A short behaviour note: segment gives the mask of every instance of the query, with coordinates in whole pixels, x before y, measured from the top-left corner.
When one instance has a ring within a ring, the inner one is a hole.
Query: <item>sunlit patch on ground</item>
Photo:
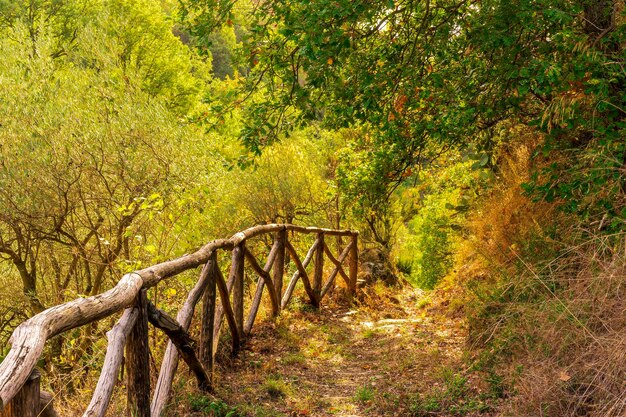
[[[418,393],[427,392],[439,383],[442,369],[459,366],[465,334],[463,323],[420,306],[421,292],[407,287],[401,290],[376,290],[377,297],[369,297],[366,302],[349,307],[342,305],[326,305],[319,311],[287,311],[275,322],[267,321],[259,323],[241,355],[231,363],[223,365],[217,374],[217,396],[244,415],[267,416],[395,416],[408,415]]]

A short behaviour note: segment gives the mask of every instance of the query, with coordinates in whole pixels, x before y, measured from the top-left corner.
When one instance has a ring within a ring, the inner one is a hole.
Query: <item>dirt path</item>
[[[283,314],[277,322],[262,322],[255,326],[255,333],[242,354],[235,360],[225,364],[218,372],[217,396],[238,410],[240,414],[256,416],[409,416],[418,394],[430,391],[440,383],[443,374],[459,366],[465,331],[460,322],[435,312],[428,308],[427,296],[413,288],[392,292],[376,286],[368,290],[364,301],[351,309],[337,305],[326,306],[319,311],[310,311],[303,305]]]

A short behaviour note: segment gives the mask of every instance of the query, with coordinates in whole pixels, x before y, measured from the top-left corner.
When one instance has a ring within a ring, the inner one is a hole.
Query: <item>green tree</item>
[[[538,175],[528,189],[540,198],[561,199],[569,209],[589,216],[594,210],[620,221],[623,190],[624,143],[622,130],[624,73],[623,66],[624,23],[623,8],[604,0],[542,2],[518,0],[420,2],[416,1],[276,1],[262,2],[252,13],[246,56],[252,68],[247,89],[262,89],[266,98],[250,100],[246,110],[247,120],[241,135],[246,146],[255,154],[300,123],[322,120],[327,127],[355,127],[368,133],[357,136],[353,147],[358,165],[369,164],[356,173],[348,168],[343,182],[356,197],[357,213],[363,216],[388,204],[390,194],[404,180],[408,171],[425,164],[444,151],[470,144],[489,155],[493,147],[494,133],[501,123],[513,121],[543,130],[549,150],[556,150],[566,155],[554,169]],[[203,28],[203,19],[195,20],[196,27]]]
[[[118,2],[107,3],[110,8],[97,11],[99,18],[90,23],[79,20],[67,21],[75,28],[71,46],[60,56],[56,14],[49,11],[55,4],[37,3],[51,18],[37,24],[37,38],[32,37],[33,21],[28,18],[31,9],[15,7],[9,24],[4,27],[0,50],[5,58],[0,65],[1,89],[0,146],[0,254],[16,268],[33,312],[41,311],[45,305],[61,302],[75,294],[96,294],[103,290],[109,277],[114,280],[125,267],[118,261],[128,257],[133,245],[143,243],[134,240],[135,232],[147,226],[148,212],[161,210],[174,196],[172,184],[184,178],[183,150],[196,134],[181,123],[170,109],[180,86],[198,85],[200,81],[191,75],[191,54],[172,36],[163,16],[151,15],[144,25],[150,30],[132,37],[133,48],[124,48],[114,29],[122,23],[103,16],[115,10],[125,16],[133,11]],[[145,67],[159,64],[142,51],[150,47],[160,50],[172,50],[171,64],[149,71]],[[43,284],[49,289],[42,297],[37,286]],[[181,93],[178,103],[184,103],[188,96]],[[127,66],[118,59],[122,56],[127,57]],[[139,2],[128,2],[139,8]]]
[[[212,60],[212,67],[214,76],[220,79],[225,79],[227,76],[232,78],[235,75],[236,69],[233,57],[234,56],[237,42],[234,27],[225,25],[220,30],[209,35],[210,49]]]
[[[149,0],[109,0],[104,2],[102,12],[98,14],[99,25],[106,30],[106,40],[112,54],[116,59],[115,63],[121,70],[126,78],[136,82],[143,90],[153,97],[164,98],[170,107],[183,114],[189,111],[196,104],[203,85],[209,78],[210,65],[195,57],[187,47],[172,33],[172,24],[167,18],[157,1]]]

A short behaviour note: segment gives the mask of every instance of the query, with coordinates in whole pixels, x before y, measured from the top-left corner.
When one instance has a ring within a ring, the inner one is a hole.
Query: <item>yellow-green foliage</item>
[[[399,259],[399,264],[412,282],[421,288],[432,289],[449,271],[453,262],[452,256],[457,247],[457,243],[464,227],[466,213],[484,188],[489,177],[488,171],[483,168],[471,168],[476,163],[471,160],[463,162],[460,158],[437,161],[442,165],[434,165],[425,169],[419,176],[419,180],[416,186],[405,189],[402,194],[402,199],[410,202],[408,208],[405,204],[405,212],[415,215],[407,222],[407,229],[402,237]]]
[[[107,59],[115,59],[110,56],[91,56],[91,63],[82,65],[78,51],[92,43],[91,32],[82,32],[69,61],[48,56],[53,44],[45,32],[41,33],[37,45],[40,56],[35,58],[17,42],[28,38],[27,28],[20,23],[10,30],[11,37],[0,39],[0,49],[5,57],[0,64],[0,76],[3,86],[0,92],[0,134],[2,161],[0,172],[2,195],[0,202],[6,215],[2,219],[3,244],[26,251],[29,244],[45,244],[38,254],[41,258],[61,256],[54,265],[61,275],[67,273],[72,257],[80,255],[88,261],[94,256],[113,262],[120,254],[123,245],[128,258],[134,243],[144,244],[147,230],[139,225],[162,211],[176,196],[178,185],[192,178],[183,150],[193,145],[198,139],[197,132],[180,123],[175,115],[170,112],[165,100],[137,89],[121,80],[114,72],[107,71]],[[17,233],[16,229],[29,231],[30,243],[12,241],[6,233]],[[98,281],[75,290],[79,293],[102,287]]]
[[[98,25],[106,31],[106,37],[98,40],[115,59],[114,63],[126,81],[135,82],[151,96],[163,98],[171,108],[184,113],[197,105],[198,95],[209,77],[210,65],[193,56],[192,52],[172,33],[171,24],[159,4],[153,0],[108,0],[102,3],[102,10],[98,15]]]
[[[73,299],[99,293],[113,286],[124,272],[189,249],[181,244],[174,226],[194,208],[179,203],[197,180],[194,170],[197,165],[207,166],[216,161],[206,154],[207,143],[199,130],[180,120],[201,79],[192,74],[193,56],[175,37],[156,3],[107,2],[89,7],[80,2],[33,2],[27,5],[0,3],[4,15],[0,28],[0,160],[0,258],[6,292],[0,301],[0,315],[5,326],[2,341],[19,321],[44,308]],[[92,343],[91,336],[100,332],[97,326],[69,332],[48,345],[41,363],[47,368],[60,371],[46,381],[58,381],[60,396],[83,383],[84,369],[96,367],[103,355],[102,344]],[[127,40],[133,47],[124,47],[117,30],[129,35],[127,14],[134,14],[143,32]],[[107,319],[99,324],[108,329],[113,323]],[[141,15],[144,5],[151,16]],[[160,52],[169,63],[158,61]]]
[[[6,290],[0,297],[0,340],[7,341],[11,330],[21,321],[44,308],[79,297],[100,293],[114,285],[123,273],[175,257],[218,237],[226,237],[242,228],[268,221],[293,221],[327,226],[332,212],[330,182],[334,165],[328,163],[339,143],[336,136],[314,129],[298,132],[273,147],[244,172],[233,163],[242,151],[235,139],[238,113],[231,115],[232,126],[209,134],[187,119],[203,106],[199,101],[200,90],[207,87],[207,68],[172,32],[171,24],[155,2],[146,0],[110,0],[84,10],[90,18],[80,19],[67,12],[76,36],[61,43],[57,26],[65,17],[58,12],[47,20],[27,21],[28,9],[0,3],[14,11],[12,25],[0,26],[0,170],[0,282]],[[45,378],[61,397],[95,381],[85,381],[83,369],[98,368],[104,354],[103,339],[95,339],[115,322],[113,317],[92,327],[68,333],[47,346],[42,362],[45,368],[56,370]],[[173,315],[195,281],[193,271],[150,291],[150,297]],[[232,80],[212,84],[213,90],[233,90]],[[153,347],[158,354],[164,347],[164,340],[155,337]],[[44,14],[48,3],[32,2],[32,6]]]

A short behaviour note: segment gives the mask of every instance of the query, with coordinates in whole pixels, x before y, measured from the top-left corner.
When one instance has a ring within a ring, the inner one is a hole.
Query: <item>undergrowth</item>
[[[488,411],[490,408],[486,401],[490,397],[487,395],[480,395],[472,391],[469,385],[467,378],[446,368],[443,372],[442,376],[443,382],[442,386],[437,387],[426,393],[416,396],[411,409],[412,417],[419,417],[434,416],[444,414],[454,416],[463,416],[473,412],[481,412]]]
[[[560,211],[558,203],[532,202],[522,194],[521,187],[532,171],[530,164],[530,146],[517,146],[502,153],[500,184],[482,204],[480,210],[471,217],[468,225],[470,240],[459,249],[456,260],[457,270],[455,278],[465,290],[459,307],[468,315],[470,352],[480,352],[473,355],[473,370],[480,372],[496,397],[503,398],[497,406],[497,416],[576,416],[605,417],[626,415],[626,325],[626,231],[608,233],[599,226]],[[453,405],[456,391],[448,389],[437,395],[420,399],[417,416],[440,408],[445,401]]]
[[[200,412],[207,416],[214,417],[243,417],[244,415],[239,412],[236,407],[232,407],[220,400],[213,400],[205,396],[189,396],[189,403],[191,411],[196,412]]]
[[[597,416],[622,416],[626,411],[624,384],[626,380],[626,331],[624,325],[626,314],[626,263],[624,256],[626,233],[609,236],[590,236],[582,243],[569,245],[561,250],[558,256],[547,261],[531,263],[525,261],[526,256],[522,253],[515,268],[519,271],[494,287],[486,299],[476,304],[473,319],[473,342],[484,349],[477,362],[479,368],[492,371],[497,368],[504,377],[511,400],[506,403],[505,411],[512,415]]]

